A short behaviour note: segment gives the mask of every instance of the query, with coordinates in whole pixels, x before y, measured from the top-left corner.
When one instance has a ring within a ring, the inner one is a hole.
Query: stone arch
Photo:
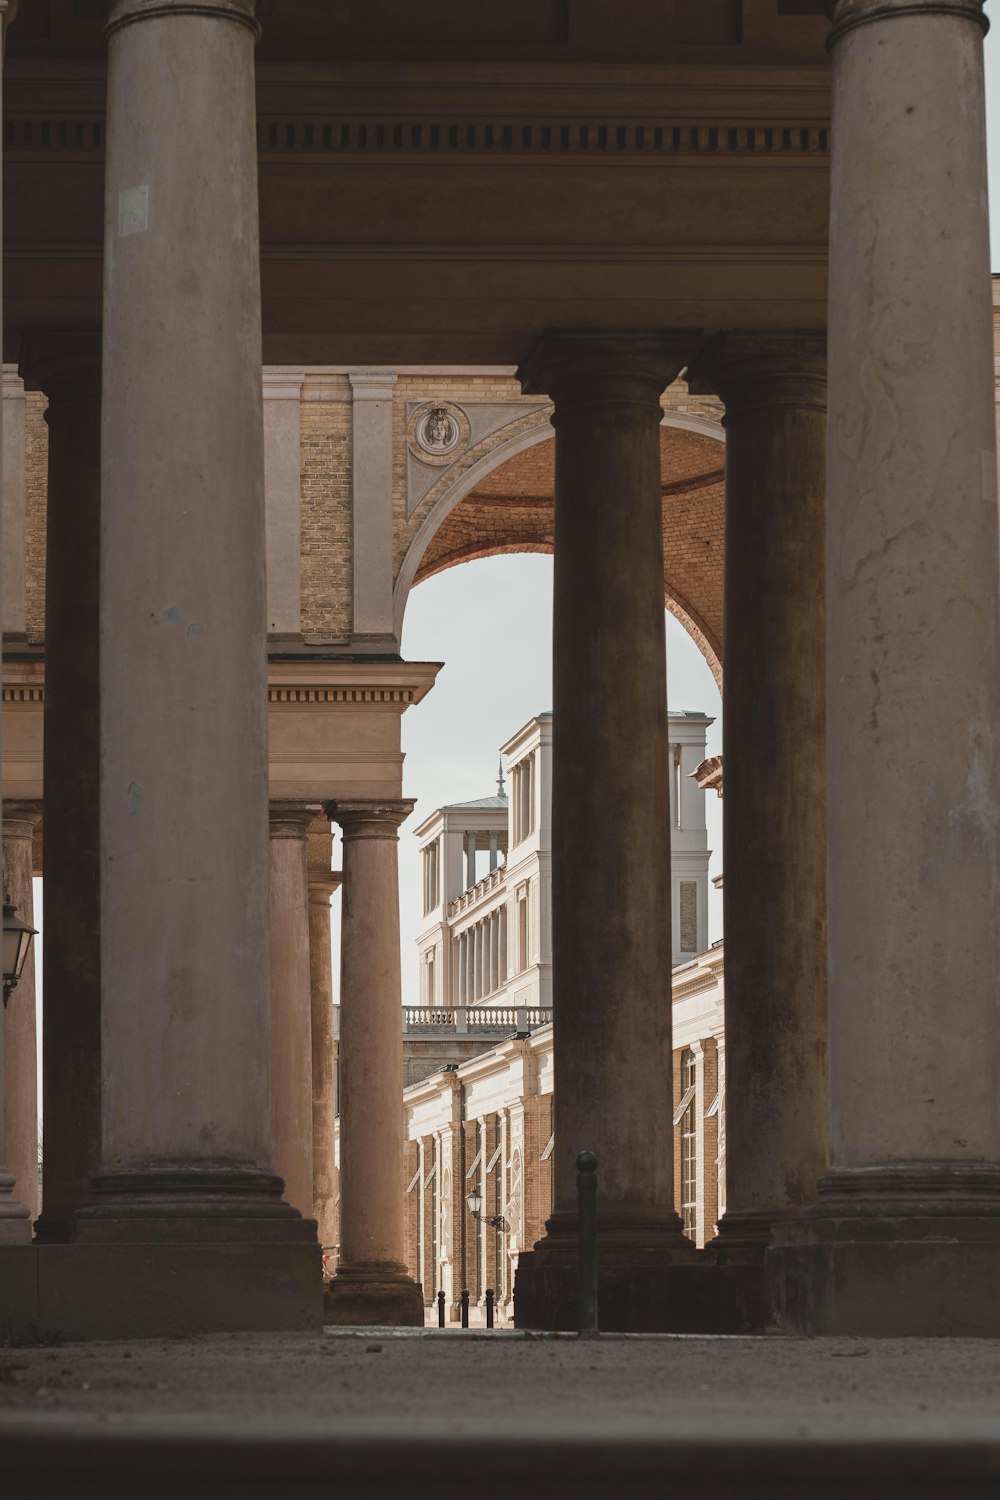
[[[401,632],[406,600],[414,584],[467,560],[495,555],[552,552],[552,427],[544,412],[536,423],[483,454],[438,495],[414,534],[400,565],[395,588],[396,630]],[[724,507],[723,431],[720,422],[698,414],[666,411],[661,432],[665,554],[664,592],[666,608],[680,621],[704,655],[721,690],[722,682],[722,586]]]

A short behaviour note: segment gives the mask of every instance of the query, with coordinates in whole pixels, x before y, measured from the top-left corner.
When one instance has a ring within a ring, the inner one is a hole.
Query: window
[[[435,950],[431,949],[427,954],[426,960],[425,1003],[431,1006],[436,1003],[436,973]]]
[[[696,1234],[697,1202],[697,1128],[695,1103],[696,1087],[696,1062],[693,1052],[686,1048],[682,1054],[680,1077],[681,1099],[678,1109],[680,1133],[680,1162],[681,1214],[684,1232],[694,1239]]]
[[[518,944],[517,957],[518,967],[516,972],[521,973],[529,966],[529,946],[528,893],[527,886],[522,886],[518,892],[517,897]]]
[[[425,915],[439,905],[439,839],[422,849],[423,875],[423,910]]]

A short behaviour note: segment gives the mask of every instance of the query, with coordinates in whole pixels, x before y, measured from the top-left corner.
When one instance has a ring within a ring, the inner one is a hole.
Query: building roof
[[[495,795],[487,797],[445,805],[439,810],[444,811],[456,810],[503,809],[508,808],[508,799],[506,795]]]

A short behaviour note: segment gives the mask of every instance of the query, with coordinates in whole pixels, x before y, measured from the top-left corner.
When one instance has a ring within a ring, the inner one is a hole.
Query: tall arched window
[[[697,1232],[697,1188],[696,1089],[696,1061],[692,1049],[685,1049],[681,1057],[680,1080],[681,1099],[678,1111],[680,1132],[680,1178],[681,1196],[680,1209],[684,1232],[694,1240]]]

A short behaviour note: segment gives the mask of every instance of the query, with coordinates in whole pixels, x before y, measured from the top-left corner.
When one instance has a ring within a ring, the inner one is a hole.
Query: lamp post
[[[10,995],[20,980],[33,938],[37,931],[19,917],[14,904],[4,903],[3,909],[2,984],[4,1009],[6,1009]]]
[[[510,1226],[505,1218],[501,1215],[485,1215],[481,1214],[482,1196],[478,1192],[474,1191],[468,1194],[466,1200],[469,1211],[477,1220],[496,1229],[510,1231]]]

